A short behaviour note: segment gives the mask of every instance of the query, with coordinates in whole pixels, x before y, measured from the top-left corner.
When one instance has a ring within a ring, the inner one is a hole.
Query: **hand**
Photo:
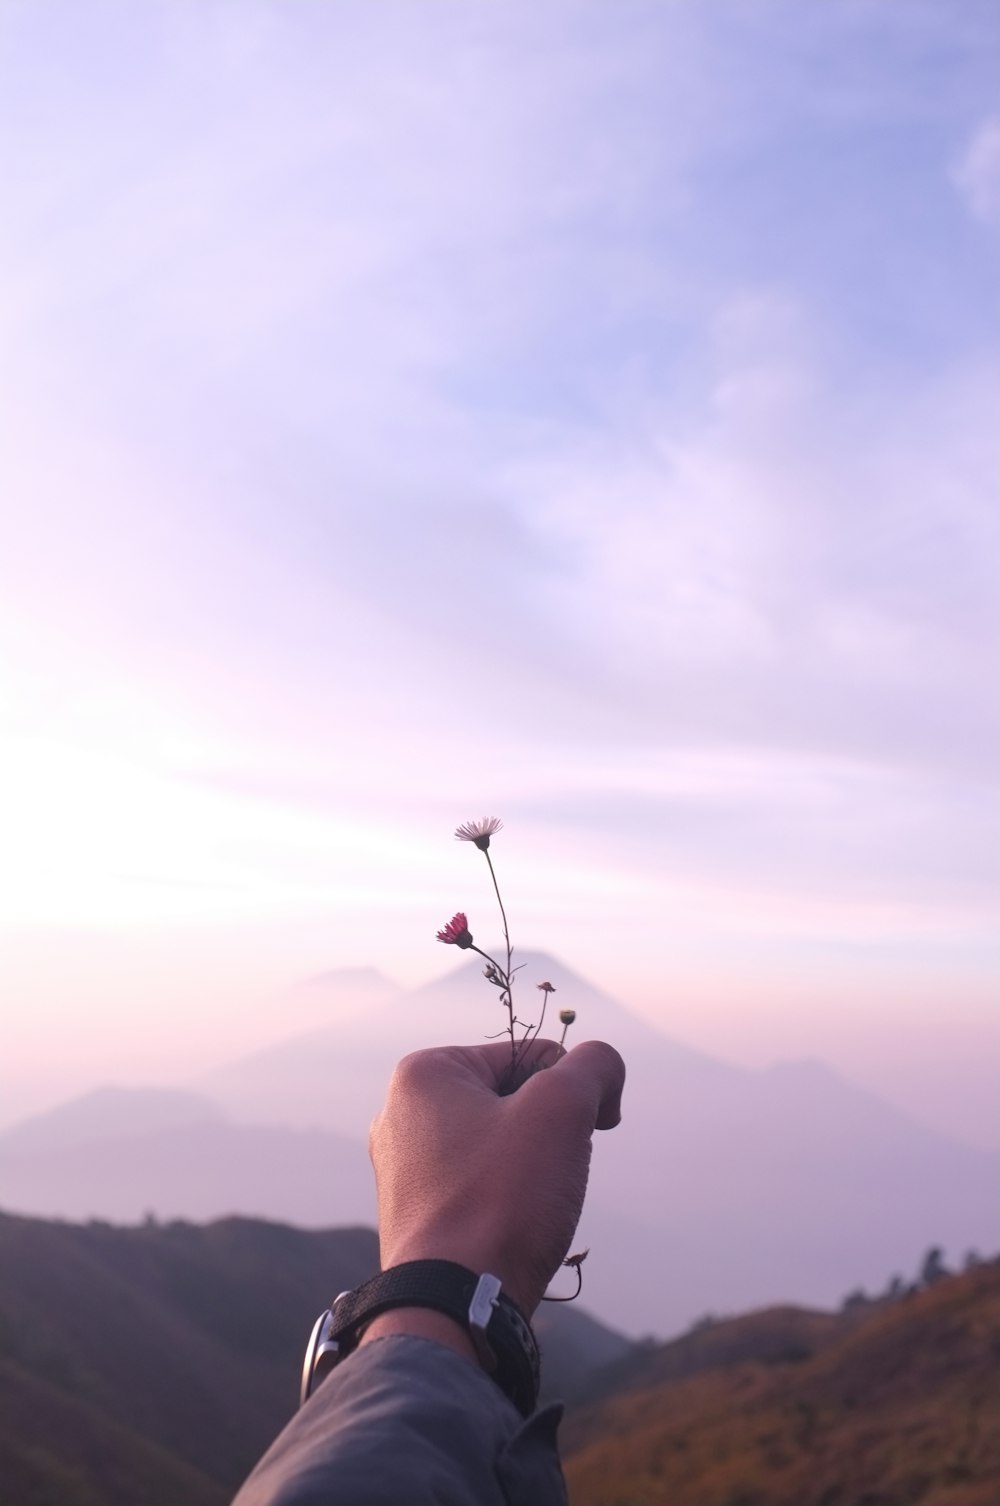
[[[616,1050],[600,1042],[585,1042],[566,1054],[554,1041],[531,1041],[521,1061],[539,1068],[515,1093],[500,1098],[497,1090],[511,1057],[508,1043],[424,1050],[403,1058],[393,1075],[386,1104],[371,1126],[370,1147],[377,1182],[382,1269],[415,1259],[444,1258],[498,1276],[504,1289],[529,1318],[568,1251],[583,1205],[594,1129],[610,1129],[618,1123],[625,1068]]]

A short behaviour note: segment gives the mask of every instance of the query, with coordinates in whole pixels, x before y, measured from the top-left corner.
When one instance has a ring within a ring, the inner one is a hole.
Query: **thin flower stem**
[[[543,1026],[548,1000],[548,991],[544,991],[543,996],[543,1007],[537,1025],[530,1024],[526,1027],[525,1034],[516,1053],[512,1059],[512,1071],[516,1071],[518,1065],[527,1045],[532,1038],[538,1039]],[[560,1045],[564,1042],[567,1027],[564,1027],[562,1039]]]
[[[535,1030],[536,1037],[540,1034],[544,1021],[548,998],[548,993],[543,991],[543,1006],[539,1020]]]
[[[467,948],[472,950],[489,962],[496,968],[501,977],[504,981],[505,988],[509,989],[509,981],[508,974],[504,973],[498,962],[473,943]]]
[[[485,854],[501,914],[507,954],[507,968],[509,973],[512,953],[507,919],[491,858],[487,850]]]
[[[500,964],[492,957],[473,943],[469,948],[475,952],[494,967],[503,984],[500,997],[502,1005],[508,1009],[509,1023],[498,1035],[509,1035],[511,1040],[511,1065],[509,1071],[511,1075],[516,1071],[517,1059],[514,1042],[514,1026],[516,1022],[513,1012],[511,993],[511,982],[509,973],[505,973]],[[510,960],[510,950],[508,944],[508,967]],[[494,1039],[499,1037],[489,1036],[488,1039]]]
[[[579,1295],[582,1289],[582,1266],[578,1264],[574,1266],[578,1281],[576,1291],[570,1295],[564,1296],[556,1296],[544,1295],[542,1300],[549,1302],[569,1302],[575,1300]]]
[[[501,914],[505,942],[507,963],[505,975],[510,990],[512,951],[509,934],[509,929],[506,914],[488,847],[484,852]],[[512,1002],[508,991],[508,1007],[510,1018],[509,1032],[511,1041],[512,1061],[512,1069],[516,1064],[516,1047],[514,1031],[514,1019]]]

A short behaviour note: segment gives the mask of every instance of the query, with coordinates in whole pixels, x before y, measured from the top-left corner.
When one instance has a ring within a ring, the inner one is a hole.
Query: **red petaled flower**
[[[447,944],[454,944],[465,950],[473,944],[473,938],[468,928],[467,916],[461,912],[457,912],[446,926],[437,932],[437,939],[441,942]]]
[[[455,831],[456,840],[472,842],[482,851],[487,851],[490,843],[490,837],[502,828],[503,822],[497,817],[484,817],[477,821],[470,821],[462,824]]]

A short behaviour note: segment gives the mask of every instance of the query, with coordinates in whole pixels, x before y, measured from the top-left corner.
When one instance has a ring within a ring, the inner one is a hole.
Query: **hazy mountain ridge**
[[[545,979],[555,983],[549,1021],[567,1004],[578,1011],[569,1041],[598,1036],[618,1045],[629,1067],[622,1126],[596,1140],[590,1189],[579,1238],[595,1248],[587,1273],[587,1300],[611,1321],[635,1333],[678,1331],[705,1309],[761,1306],[786,1298],[826,1306],[839,1299],[845,1279],[868,1285],[938,1239],[955,1249],[993,1244],[992,1197],[1000,1178],[1000,1156],[951,1142],[818,1062],[782,1063],[760,1072],[741,1069],[671,1040],[546,953],[522,952],[518,1010],[534,1019],[541,1000],[533,985]],[[382,1101],[388,1074],[398,1055],[434,1040],[469,1040],[503,1024],[503,1016],[477,962],[468,962],[434,984],[400,995],[331,1029],[289,1039],[197,1084],[238,1113],[286,1113],[293,1097],[299,1114],[343,1129],[348,1115],[365,1126]],[[329,1087],[350,1060],[350,1090],[331,1098]]]
[[[197,1120],[167,1129],[24,1148],[0,1135],[0,1202],[9,1209],[23,1213],[75,1219],[100,1218],[132,1223],[151,1212],[161,1219],[211,1219],[236,1214],[280,1220],[315,1228],[337,1223],[372,1222],[375,1216],[375,1197],[370,1165],[362,1147],[330,1132],[265,1125],[240,1125],[222,1119]]]
[[[333,1004],[334,1019],[295,1032],[199,1078],[191,1087],[212,1097],[237,1118],[322,1126],[361,1136],[382,1102],[390,1070],[402,1054],[436,1043],[481,1041],[502,1030],[506,1019],[496,991],[483,980],[481,963],[472,962],[412,991],[395,990],[367,1008],[344,1010],[342,1002]],[[638,1062],[653,1051],[661,1079],[707,1077],[737,1081],[747,1073],[676,1041],[648,1025],[548,953],[522,951],[514,1001],[520,1015],[537,1022],[543,1001],[535,989],[536,982],[551,980],[557,989],[547,1008],[545,1034],[559,1036],[558,1012],[564,1005],[576,1009],[578,1017],[568,1043],[594,1037],[610,1040],[620,1049],[634,1071]]]
[[[197,1123],[220,1123],[225,1116],[221,1106],[205,1095],[177,1089],[147,1088],[136,1089],[105,1084],[54,1108],[19,1121],[0,1135],[0,1143],[6,1151],[29,1153],[73,1145],[155,1133]]]
[[[617,1326],[637,1334],[679,1332],[706,1309],[740,1310],[786,1300],[829,1307],[848,1285],[870,1285],[907,1262],[914,1251],[942,1241],[952,1253],[995,1243],[993,1214],[1000,1156],[947,1140],[817,1062],[783,1063],[764,1071],[748,1072],[670,1040],[545,953],[524,953],[519,985],[524,1014],[541,1007],[533,983],[551,979],[557,990],[550,1007],[570,1005],[579,1013],[571,1038],[604,1037],[619,1046],[629,1065],[623,1124],[596,1139],[590,1191],[577,1241],[593,1247],[585,1282],[587,1304]],[[0,1205],[37,1214],[139,1218],[148,1208],[162,1217],[206,1218],[242,1212],[314,1227],[369,1221],[375,1216],[372,1181],[364,1141],[397,1057],[432,1041],[475,1039],[503,1020],[494,995],[474,962],[421,989],[405,994],[378,976],[367,978],[371,1003],[357,1009],[350,977],[317,980],[336,1018],[304,1029],[189,1085],[188,1106],[209,1102],[221,1115],[150,1131],[150,1114],[137,1093],[133,1130],[122,1134],[121,1104],[98,1155],[66,1130],[75,1121],[71,1106],[34,1125],[32,1148],[14,1131],[0,1137]]]
[[[206,1226],[149,1223],[136,1228],[61,1224],[0,1214],[0,1474],[15,1506],[162,1506],[181,1500],[194,1506],[221,1506],[294,1410],[304,1347],[314,1319],[336,1292],[368,1278],[378,1267],[377,1237],[369,1228],[308,1232],[260,1221],[229,1219]],[[545,1361],[547,1394],[564,1394],[595,1368],[627,1352],[630,1343],[576,1308],[542,1308],[538,1328]]]
[[[847,1325],[865,1320],[870,1310],[859,1308],[850,1320],[842,1314],[786,1305],[773,1307],[737,1317],[715,1319],[707,1315],[684,1334],[664,1344],[647,1341],[590,1375],[579,1389],[576,1400],[587,1405],[606,1398],[749,1363],[768,1364],[798,1361],[811,1355],[842,1334]]]

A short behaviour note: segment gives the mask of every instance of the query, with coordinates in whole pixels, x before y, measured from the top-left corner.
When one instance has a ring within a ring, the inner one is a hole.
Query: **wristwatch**
[[[393,1267],[351,1291],[341,1293],[315,1323],[304,1360],[300,1396],[301,1406],[325,1376],[356,1348],[368,1324],[380,1314],[401,1307],[424,1307],[446,1314],[462,1326],[469,1335],[481,1364],[525,1417],[536,1407],[539,1385],[539,1352],[530,1324],[512,1300],[501,1289],[500,1279],[489,1273],[478,1274],[459,1264],[444,1260],[420,1260]]]

